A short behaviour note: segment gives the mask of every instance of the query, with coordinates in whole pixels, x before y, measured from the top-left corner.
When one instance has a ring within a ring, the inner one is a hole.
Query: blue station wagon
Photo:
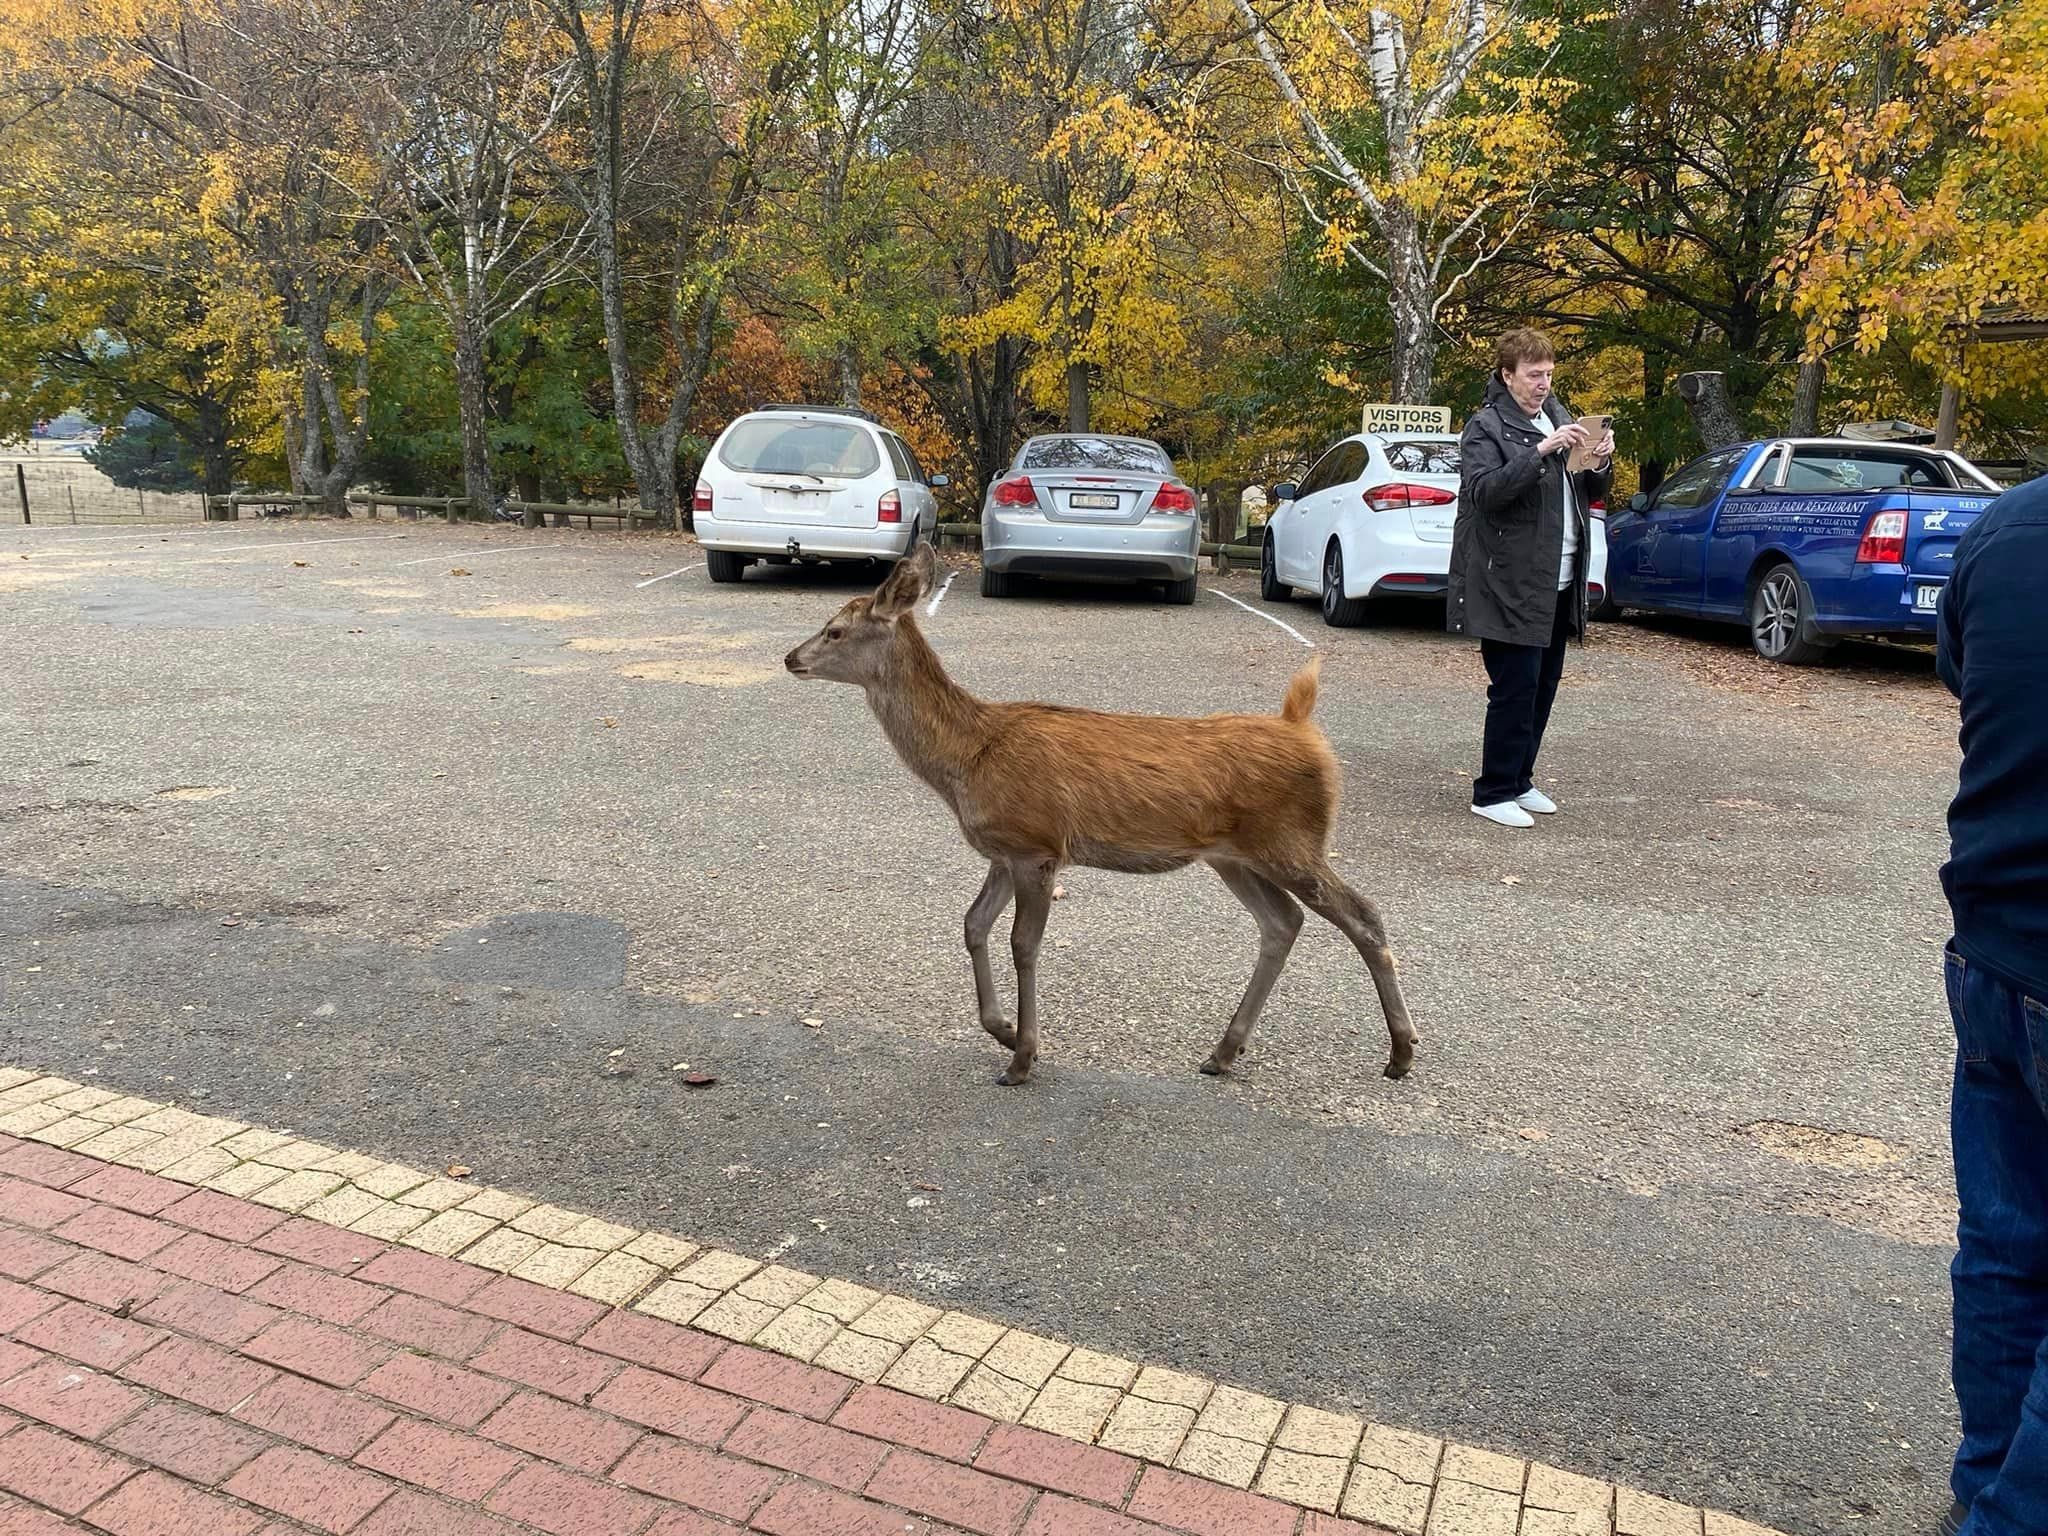
[[[1844,637],[1932,638],[1938,600],[1951,571],[1956,541],[2001,488],[1955,452],[1853,440],[1783,439],[1725,446],[1695,459],[1608,519],[1608,591],[1596,617],[1617,618],[1623,609],[1742,622],[1759,656],[1787,664],[1813,663]]]

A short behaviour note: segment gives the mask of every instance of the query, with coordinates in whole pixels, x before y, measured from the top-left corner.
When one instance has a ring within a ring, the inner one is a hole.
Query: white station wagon
[[[742,414],[721,431],[706,458],[693,494],[693,526],[713,582],[735,582],[757,560],[779,563],[855,560],[897,561],[933,535],[939,513],[932,491],[949,483],[946,475],[927,476],[907,443],[868,412],[848,407],[776,405]]]

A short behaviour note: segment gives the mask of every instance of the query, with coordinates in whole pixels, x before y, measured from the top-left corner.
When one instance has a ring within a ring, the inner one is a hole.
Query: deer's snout
[[[810,676],[809,666],[802,659],[803,646],[800,646],[787,654],[785,658],[785,667],[792,674],[800,678]]]

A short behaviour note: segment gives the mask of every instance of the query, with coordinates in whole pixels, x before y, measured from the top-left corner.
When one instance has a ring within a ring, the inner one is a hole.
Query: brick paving
[[[304,1221],[289,1212],[0,1135],[0,1536],[96,1531],[118,1536],[518,1536],[703,1536],[746,1529],[775,1536],[1237,1536],[1386,1536],[1383,1531],[802,1363],[740,1343],[386,1241]]]
[[[193,1421],[137,1408],[150,1391],[484,1511],[464,1514],[417,1491],[391,1495],[358,1525],[365,1532],[549,1529],[553,1507],[583,1508],[573,1477],[599,1478],[616,1493],[592,1518],[617,1524],[666,1499],[648,1531],[754,1530],[831,1533],[872,1528],[862,1504],[879,1506],[898,1532],[1011,1524],[1036,1536],[1129,1536],[1145,1530],[1314,1536],[1775,1536],[1748,1522],[1559,1469],[1103,1353],[1005,1324],[718,1249],[271,1130],[0,1064],[0,1287],[0,1381],[42,1407],[29,1418],[94,1442],[109,1430],[158,1439]],[[749,1487],[765,1491],[758,1510],[726,1517]],[[0,1408],[0,1439],[29,1421]],[[520,1451],[539,1465],[500,1464]]]

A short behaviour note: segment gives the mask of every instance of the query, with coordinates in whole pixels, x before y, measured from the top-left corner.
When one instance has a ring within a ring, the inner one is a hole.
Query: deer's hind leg
[[[1260,934],[1258,956],[1252,976],[1221,1041],[1200,1070],[1213,1077],[1227,1071],[1238,1058],[1284,965],[1303,923],[1301,908],[1288,893],[1249,866],[1223,859],[1211,859],[1211,866],[1258,923]]]
[[[996,993],[988,951],[988,937],[995,921],[1011,902],[1016,887],[1008,861],[993,860],[981,889],[964,917],[965,940],[972,964],[980,1026],[1006,1050],[1016,1047],[1016,1033],[1006,1019]]]
[[[1410,1072],[1417,1037],[1402,995],[1394,958],[1387,942],[1384,926],[1376,907],[1347,884],[1322,860],[1305,869],[1292,871],[1266,870],[1262,871],[1301,902],[1340,929],[1359,951],[1373,981],[1390,1035],[1390,1056],[1383,1073],[1396,1080]]]

